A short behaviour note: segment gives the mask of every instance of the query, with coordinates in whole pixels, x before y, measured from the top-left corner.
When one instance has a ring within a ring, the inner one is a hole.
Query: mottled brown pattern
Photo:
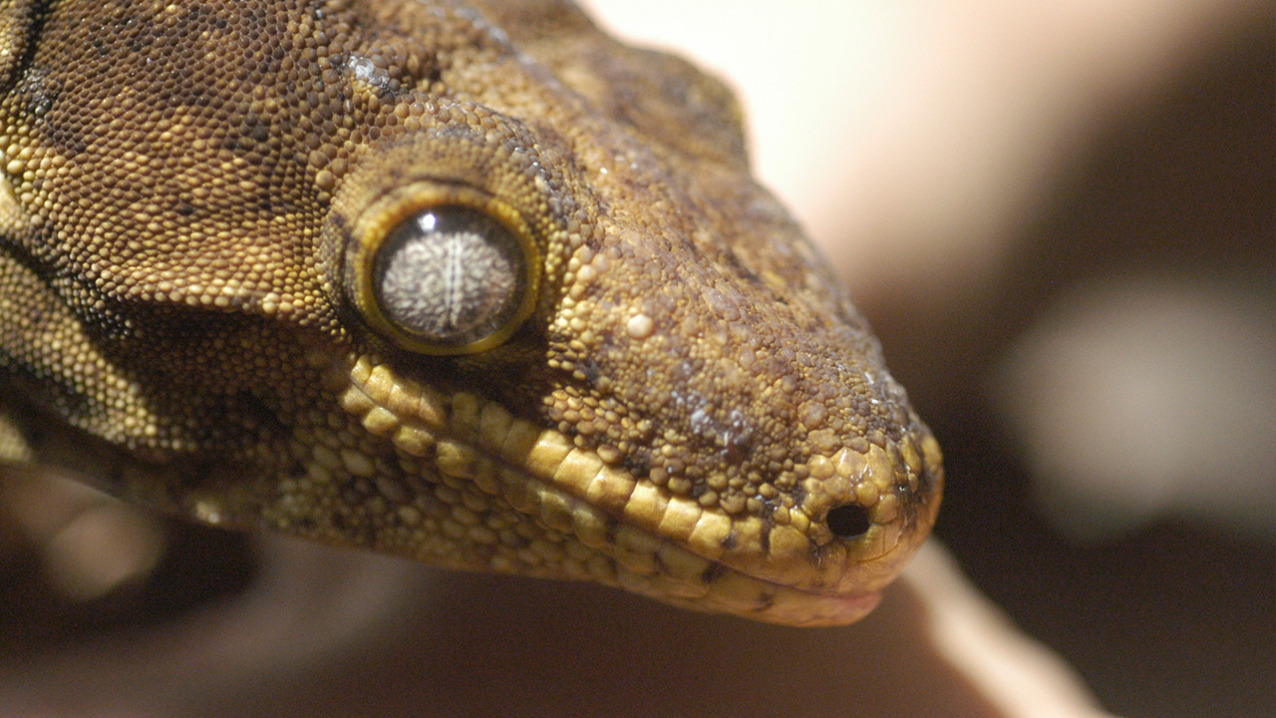
[[[782,208],[748,176],[739,112],[729,91],[679,59],[617,45],[566,2],[97,2],[9,2],[0,13],[0,418],[41,461],[70,466],[128,496],[212,523],[262,527],[412,556],[438,565],[597,580],[686,606],[790,623],[840,623],[860,617],[930,530],[943,484],[938,447],[882,364],[879,346],[831,273]],[[530,262],[526,320],[463,353],[434,355],[381,316],[367,273],[382,238],[423,206],[461,206],[493,216],[521,237]]]

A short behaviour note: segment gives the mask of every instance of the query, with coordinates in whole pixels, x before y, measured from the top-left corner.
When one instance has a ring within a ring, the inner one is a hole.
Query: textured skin
[[[567,2],[226,1],[187,2],[17,0],[0,4],[0,445],[8,456],[67,466],[121,495],[214,524],[261,527],[408,556],[443,566],[600,581],[688,607],[794,624],[844,623],[862,616],[929,532],[943,481],[938,446],[883,366],[878,344],[830,272],[782,208],[749,178],[738,109],[727,89],[676,58],[617,45]],[[359,238],[379,237],[401,218],[383,207],[437,196],[478,198],[469,204],[518,218],[538,270],[528,316],[507,339],[473,354],[433,356],[411,348],[384,326],[358,282],[365,258]]]

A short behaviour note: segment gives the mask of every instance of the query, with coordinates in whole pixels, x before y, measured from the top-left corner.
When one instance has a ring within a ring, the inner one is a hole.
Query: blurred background
[[[949,484],[937,532],[965,572],[1015,623],[1072,664],[1106,709],[1125,716],[1261,716],[1276,707],[1276,24],[1269,2],[1203,0],[867,2],[724,0],[592,0],[598,21],[625,39],[675,50],[714,70],[739,91],[749,118],[756,172],[793,210],[844,276],[885,344],[890,366],[943,443]],[[764,685],[785,667],[743,672],[739,636],[756,646],[791,645],[792,633],[683,614],[596,588],[437,574],[408,564],[186,527],[134,512],[63,481],[5,477],[0,492],[0,706],[43,706],[32,715],[316,715],[468,714],[432,708],[452,693],[485,702],[505,688],[468,669],[474,665],[539,690],[614,692],[598,701],[599,716],[632,704],[605,666],[623,665],[630,689],[644,697],[662,693],[659,674],[737,676],[718,690],[790,705]],[[869,647],[860,654],[825,645],[868,683],[848,693],[872,715],[881,686],[873,672],[904,674],[918,667],[885,657],[915,617],[909,594],[898,593],[849,633],[804,633],[804,641],[849,634]],[[627,665],[649,654],[676,662],[677,670]],[[945,676],[917,675],[916,691],[940,690]],[[969,706],[948,705],[954,715],[994,715]],[[883,714],[932,715],[916,706]],[[547,615],[526,607],[573,606]],[[905,690],[880,707],[907,704]],[[809,647],[781,652],[794,663]]]
[[[594,0],[605,21],[623,35],[668,43],[719,69],[744,96],[759,174],[786,200],[851,284],[854,296],[885,344],[888,362],[944,445],[949,485],[937,532],[973,580],[1021,626],[1073,663],[1107,709],[1128,716],[1259,716],[1276,711],[1276,51],[1276,28],[1270,3],[1169,0],[1013,2],[986,0],[886,3],[795,1],[782,6],[761,2],[612,2]]]

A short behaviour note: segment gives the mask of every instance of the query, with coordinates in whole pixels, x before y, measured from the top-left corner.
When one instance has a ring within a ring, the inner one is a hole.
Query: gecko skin
[[[883,365],[879,344],[824,261],[779,204],[749,175],[739,111],[729,90],[677,58],[617,44],[568,2],[212,1],[13,0],[0,4],[0,448],[7,459],[61,466],[125,498],[217,525],[271,530],[418,559],[437,566],[596,581],[690,608],[801,626],[846,623],[863,616],[929,532],[941,501],[940,448]]]

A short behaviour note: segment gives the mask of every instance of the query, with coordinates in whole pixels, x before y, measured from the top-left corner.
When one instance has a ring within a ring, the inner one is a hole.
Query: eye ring
[[[472,354],[490,349],[506,341],[533,312],[539,295],[541,256],[530,225],[517,210],[495,197],[469,187],[425,182],[401,187],[370,204],[356,222],[346,264],[346,274],[353,291],[352,302],[372,328],[403,349],[427,355]]]

